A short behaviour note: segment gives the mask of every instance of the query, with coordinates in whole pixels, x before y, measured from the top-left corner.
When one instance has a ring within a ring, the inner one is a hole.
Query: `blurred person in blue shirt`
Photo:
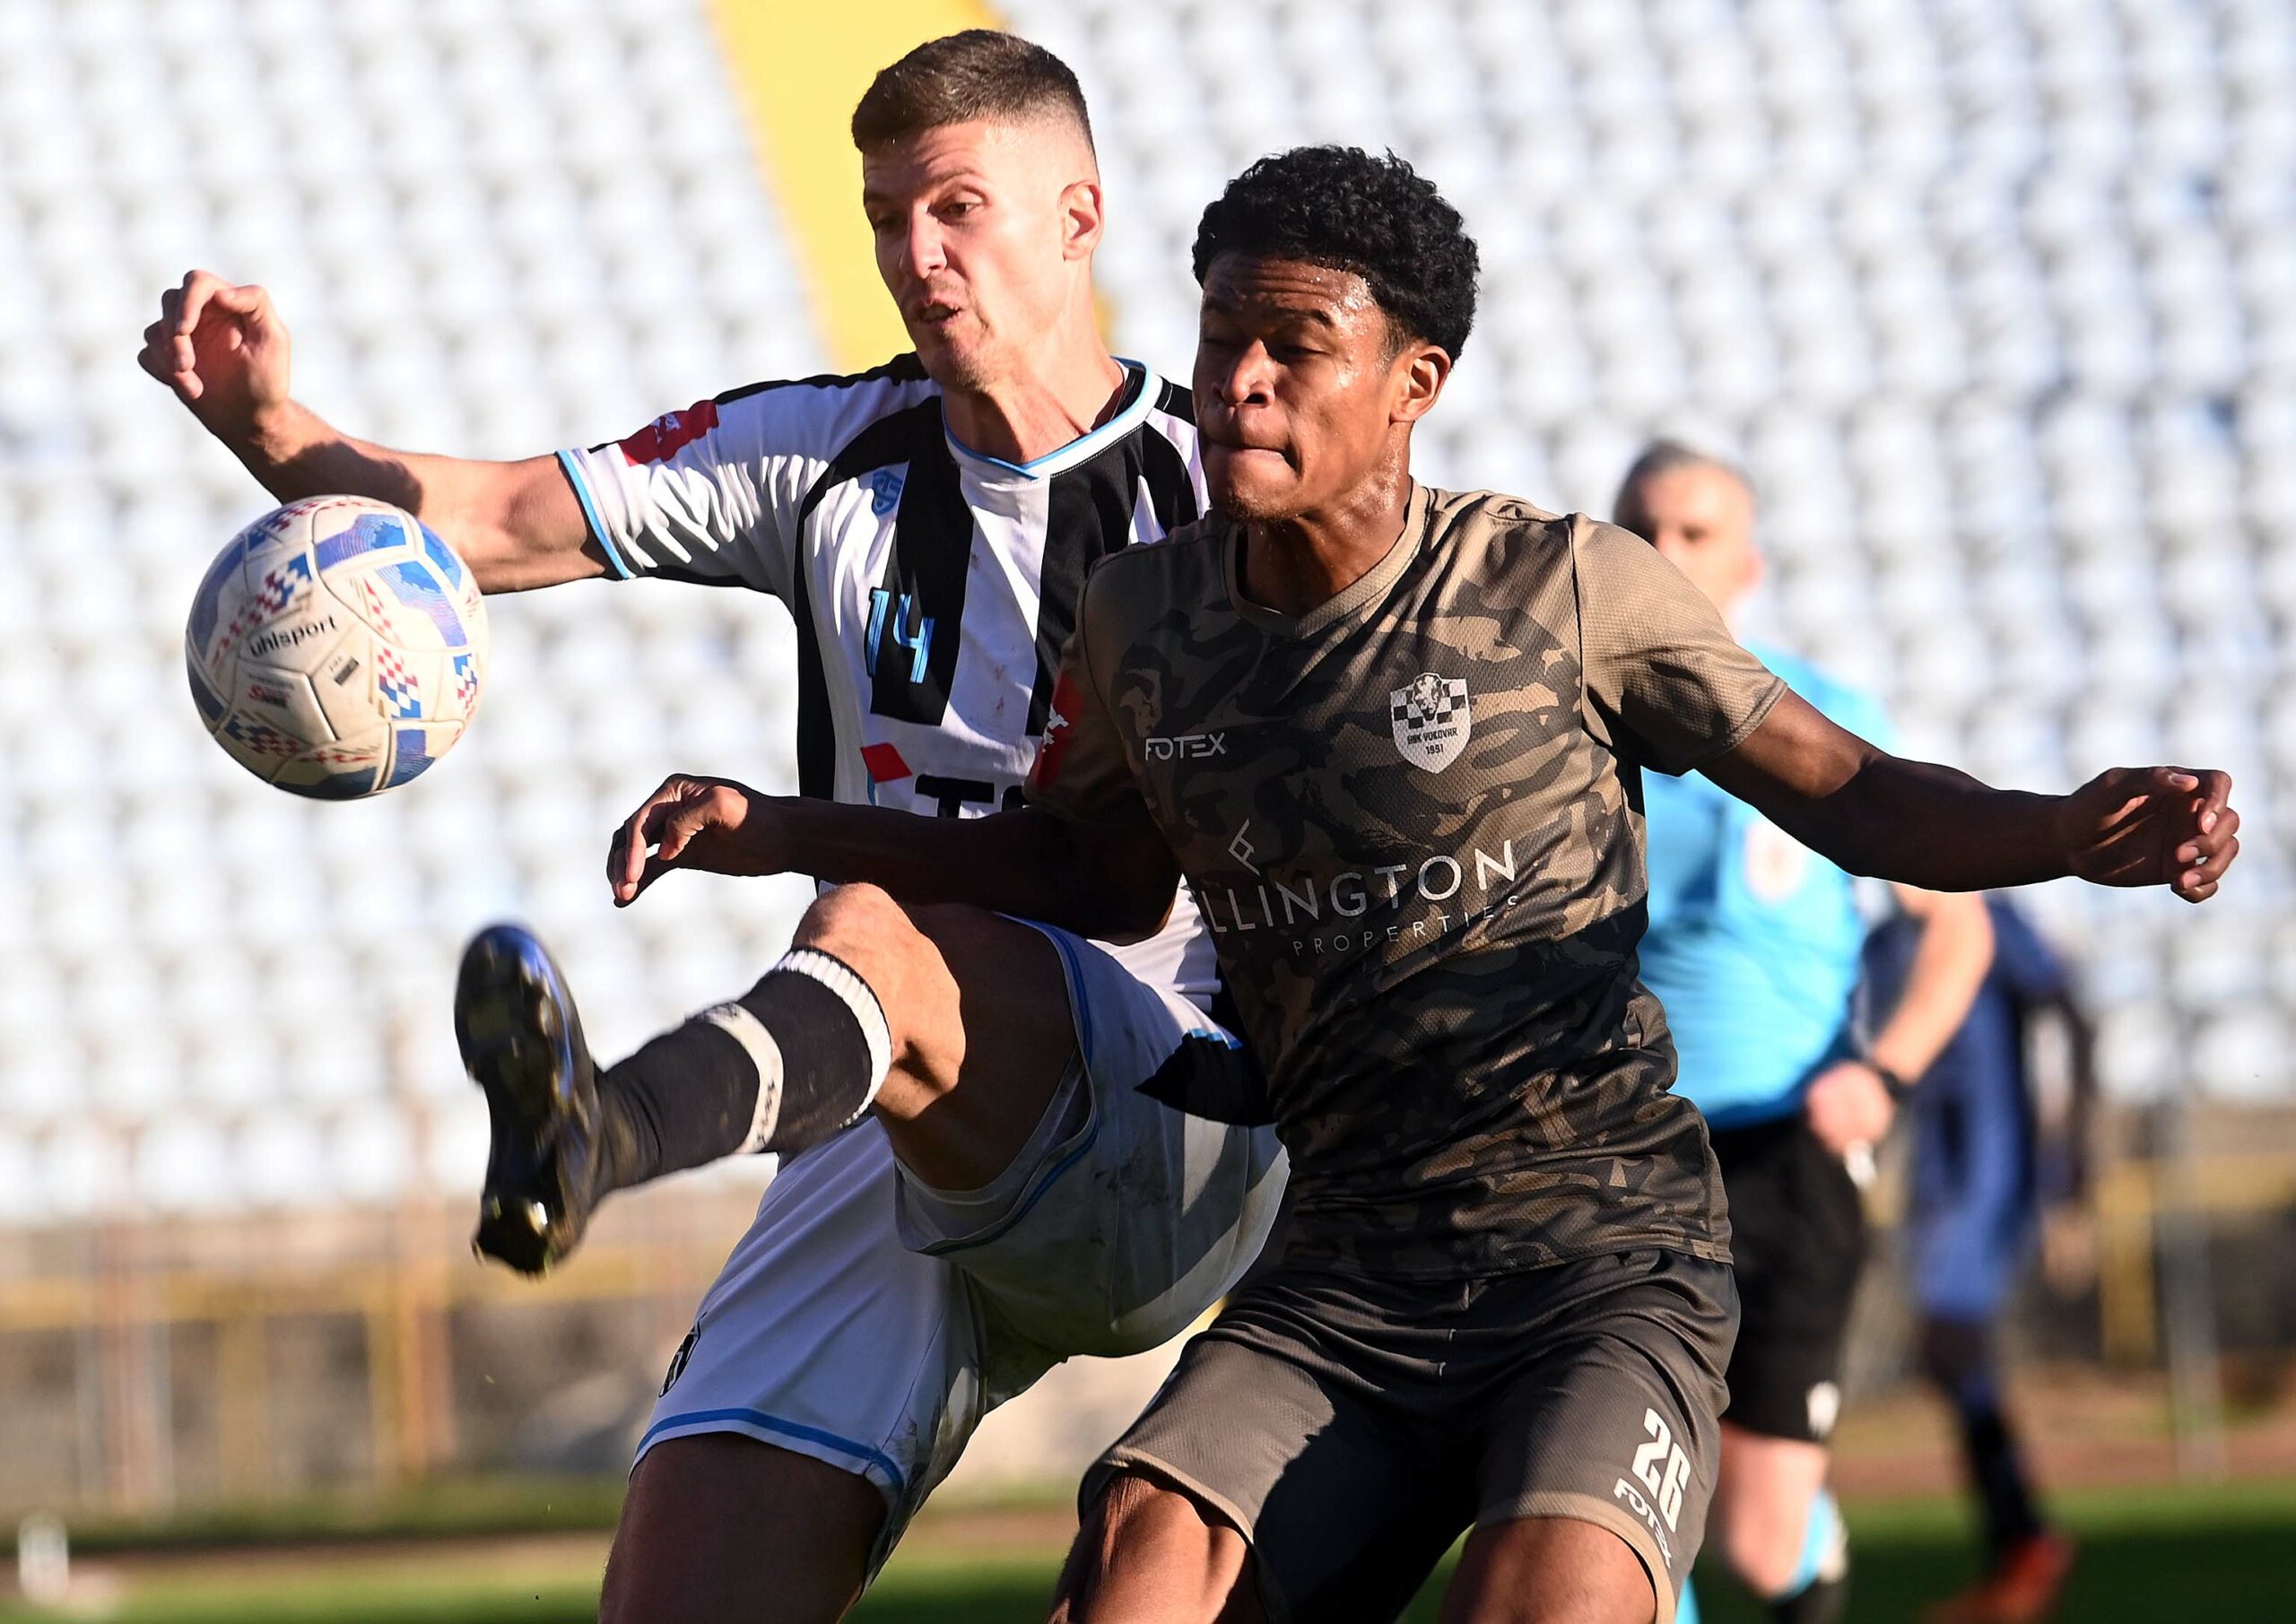
[[[1913,1144],[1908,1237],[1911,1279],[1921,1317],[1922,1368],[1953,1407],[1971,1487],[1980,1505],[1987,1567],[1978,1585],[1930,1611],[1928,1624],[2022,1624],[2048,1616],[2073,1563],[2073,1542],[2048,1524],[2035,1500],[2030,1473],[2004,1412],[1994,1331],[2028,1259],[2046,1207],[2070,1208],[2085,1190],[2088,1112],[2094,1097],[2092,1033],[2074,1001],[2066,968],[2016,908],[2000,896],[1987,899],[1996,947],[1992,966],[1962,1026],[1922,1076],[1909,1108]],[[1918,943],[1904,920],[1891,920],[1872,934],[1865,955],[1870,1007],[1888,1009],[1905,988]],[[2062,1023],[2067,1085],[2046,1110],[2029,1069],[2029,1042],[2037,1025],[2052,1017]]]
[[[1833,1624],[1846,1607],[1847,1539],[1825,1482],[1846,1329],[1866,1240],[1855,1166],[1868,1166],[1903,1094],[1959,1028],[1990,958],[1990,931],[1981,899],[1892,888],[1917,935],[1904,996],[1867,1044],[1857,1041],[1852,1014],[1866,927],[1849,874],[1807,849],[1703,776],[1645,777],[1650,924],[1640,950],[1642,978],[1663,1003],[1681,1061],[1676,1088],[1707,1114],[1728,1199],[1743,1320],[1726,1376],[1730,1392],[1709,1545],[1782,1624]],[[1670,442],[1657,443],[1629,469],[1616,502],[1615,521],[1649,541],[1733,621],[1761,578],[1753,493],[1745,476],[1724,462]],[[1787,652],[1748,638],[1747,645],[1831,720],[1888,749],[1892,733],[1876,702]]]

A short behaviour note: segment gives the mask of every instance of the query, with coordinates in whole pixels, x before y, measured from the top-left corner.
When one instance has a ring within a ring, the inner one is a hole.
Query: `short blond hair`
[[[1091,148],[1091,132],[1082,88],[1073,71],[1055,54],[1015,34],[977,28],[938,38],[918,46],[878,74],[857,106],[850,123],[854,145],[865,152],[936,127],[980,120],[1010,120],[1049,117],[1071,121]]]

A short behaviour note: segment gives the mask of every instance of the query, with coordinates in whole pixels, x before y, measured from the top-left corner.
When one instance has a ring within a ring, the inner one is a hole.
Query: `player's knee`
[[[1822,1488],[1799,1504],[1771,1504],[1725,1530],[1725,1556],[1735,1575],[1754,1594],[1764,1599],[1779,1619],[1816,1624],[1829,1617],[1830,1598],[1840,1591],[1848,1574],[1848,1535],[1831,1492]]]
[[[1656,1611],[1653,1579],[1635,1550],[1611,1530],[1571,1518],[1535,1517],[1481,1525],[1471,1535],[1446,1596],[1441,1615],[1444,1624],[1644,1624]]]
[[[1736,1496],[1718,1508],[1716,1535],[1720,1555],[1737,1580],[1756,1596],[1770,1597],[1781,1594],[1792,1585],[1801,1556],[1805,1507],[1785,1506],[1767,1497]]]
[[[937,947],[915,925],[909,911],[882,888],[865,882],[840,885],[822,893],[805,911],[792,943],[830,954],[852,969],[872,990],[900,1038],[900,1024],[935,1002],[930,995],[946,980]]]
[[[826,950],[831,939],[869,942],[912,941],[919,947],[927,944],[950,951],[959,951],[987,938],[999,916],[966,904],[903,902],[882,887],[864,881],[835,886],[820,893],[804,915],[800,934]]]
[[[1052,1618],[1059,1624],[1256,1624],[1263,1617],[1250,1583],[1248,1545],[1241,1534],[1193,1497],[1149,1477],[1123,1472],[1113,1476],[1088,1508],[1058,1585]]]
[[[1764,1597],[1778,1595],[1790,1584],[1794,1570],[1794,1543],[1788,1539],[1774,1537],[1770,1528],[1739,1533],[1726,1542],[1724,1555],[1732,1573],[1751,1594]]]
[[[881,950],[899,951],[904,938],[916,936],[908,912],[887,890],[872,884],[858,882],[833,887],[819,894],[803,916],[796,939],[801,943],[846,958],[840,948],[872,953]]]

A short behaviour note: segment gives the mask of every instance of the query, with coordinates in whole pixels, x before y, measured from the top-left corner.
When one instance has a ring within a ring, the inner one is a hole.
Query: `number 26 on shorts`
[[[1655,1409],[1646,1410],[1644,1424],[1650,1439],[1637,1449],[1632,1463],[1632,1472],[1648,1488],[1670,1532],[1675,1531],[1690,1471],[1690,1459],[1674,1438],[1672,1429]]]

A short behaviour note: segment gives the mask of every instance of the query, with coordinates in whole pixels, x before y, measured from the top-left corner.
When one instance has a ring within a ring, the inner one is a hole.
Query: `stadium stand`
[[[828,364],[699,0],[13,0],[0,10],[0,523],[13,581],[0,605],[0,1220],[275,1206],[474,1187],[484,1126],[454,1061],[444,1003],[460,938],[491,916],[518,914],[561,943],[604,1050],[733,986],[778,947],[799,889],[677,881],[617,916],[598,877],[606,831],[665,769],[692,764],[787,783],[786,620],[750,595],[601,585],[496,604],[491,686],[471,740],[413,790],[354,807],[309,805],[263,791],[202,740],[181,685],[181,614],[209,553],[264,500],[130,358],[159,290],[194,264],[270,284],[296,334],[299,389],[324,413],[384,441],[504,456],[613,437],[722,386]],[[2198,916],[2161,899],[2047,891],[2044,917],[2078,948],[2104,1018],[2109,1086],[2131,1098],[2190,1081],[2222,1095],[2286,1099],[2296,975],[2288,853],[2296,803],[2296,14],[2281,0],[1234,0],[1153,7],[1117,0],[1010,0],[1004,15],[1077,65],[1093,103],[1115,217],[1103,274],[1123,350],[1183,371],[1195,328],[1186,252],[1202,202],[1251,156],[1307,139],[1391,145],[1432,174],[1470,216],[1487,258],[1483,325],[1426,442],[1424,473],[1600,512],[1637,444],[1665,430],[1744,457],[1763,491],[1773,566],[1766,629],[1891,699],[1909,747],[2039,787],[2155,753],[2231,767],[2249,820],[2237,884]]]
[[[498,604],[483,737],[414,795],[327,807],[264,791],[198,736],[181,690],[181,615],[206,556],[267,502],[130,359],[159,291],[195,264],[270,285],[295,334],[298,389],[323,413],[384,441],[507,457],[621,436],[662,411],[755,378],[811,374],[825,365],[701,5],[645,0],[246,4],[15,0],[0,9],[0,276],[15,291],[0,318],[0,519],[16,586],[0,598],[0,1218],[384,1200],[408,1187],[473,1190],[484,1153],[483,1110],[458,1071],[444,1012],[459,941],[487,916],[516,913],[565,941],[604,1047],[632,1044],[667,1013],[717,996],[780,948],[792,911],[787,888],[664,888],[665,908],[613,918],[602,878],[604,838],[631,803],[676,763],[719,762],[778,784],[788,755],[786,615],[752,595],[597,585]]]

